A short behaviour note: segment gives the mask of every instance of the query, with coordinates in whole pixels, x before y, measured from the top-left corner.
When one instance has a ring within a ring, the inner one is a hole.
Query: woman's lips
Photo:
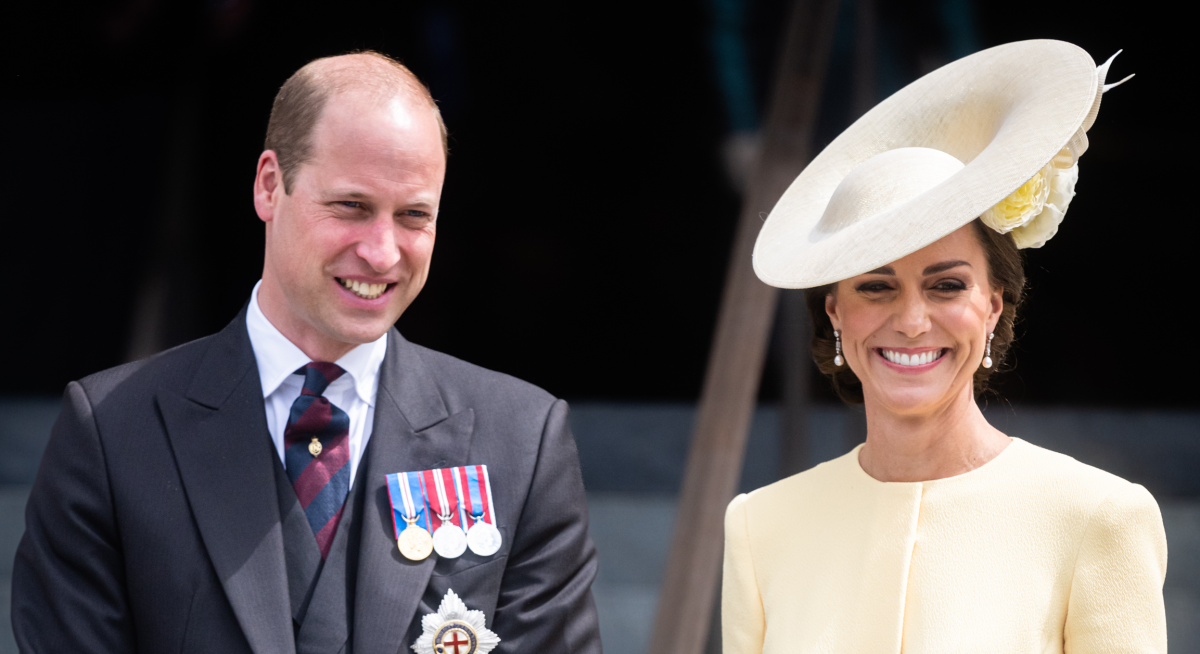
[[[875,348],[874,351],[888,368],[906,373],[917,373],[926,371],[938,365],[951,348],[909,349]]]

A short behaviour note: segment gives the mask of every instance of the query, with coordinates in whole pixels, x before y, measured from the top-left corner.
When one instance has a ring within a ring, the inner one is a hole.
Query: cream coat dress
[[[1141,486],[1016,438],[1007,448],[987,464],[960,476],[925,482],[884,484],[867,475],[857,462],[860,447],[839,458],[733,500],[726,512],[722,634],[725,654],[837,653],[904,654],[1166,652],[1166,629],[1162,590],[1168,554],[1160,511],[1152,496]]]

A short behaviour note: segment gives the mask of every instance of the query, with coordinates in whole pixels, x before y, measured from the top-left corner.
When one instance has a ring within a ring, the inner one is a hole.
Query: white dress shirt
[[[286,466],[284,434],[292,404],[301,394],[304,378],[294,372],[312,360],[278,330],[261,311],[258,300],[261,279],[254,287],[247,312],[247,329],[256,360],[262,388],[268,428],[280,459]],[[380,369],[386,353],[387,337],[386,333],[376,341],[359,345],[335,362],[346,372],[327,387],[323,396],[349,416],[350,483],[352,487],[360,459],[371,436]]]

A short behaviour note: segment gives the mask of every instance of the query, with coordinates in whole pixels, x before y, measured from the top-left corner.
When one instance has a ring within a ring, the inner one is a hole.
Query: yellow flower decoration
[[[1047,182],[1047,177],[1058,171],[1051,169],[1053,165],[1048,165],[1006,198],[982,214],[981,218],[984,223],[998,232],[1003,234],[1028,224],[1043,211],[1051,187]]]

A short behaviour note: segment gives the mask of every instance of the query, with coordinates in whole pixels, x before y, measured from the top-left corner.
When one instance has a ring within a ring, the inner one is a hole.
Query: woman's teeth
[[[881,350],[883,357],[895,364],[906,366],[916,366],[923,365],[934,362],[942,357],[946,350],[942,349],[924,352],[912,355],[900,353],[885,349]]]
[[[346,279],[340,279],[343,286],[359,297],[366,299],[374,299],[379,297],[387,289],[387,284],[373,284],[363,283]]]

